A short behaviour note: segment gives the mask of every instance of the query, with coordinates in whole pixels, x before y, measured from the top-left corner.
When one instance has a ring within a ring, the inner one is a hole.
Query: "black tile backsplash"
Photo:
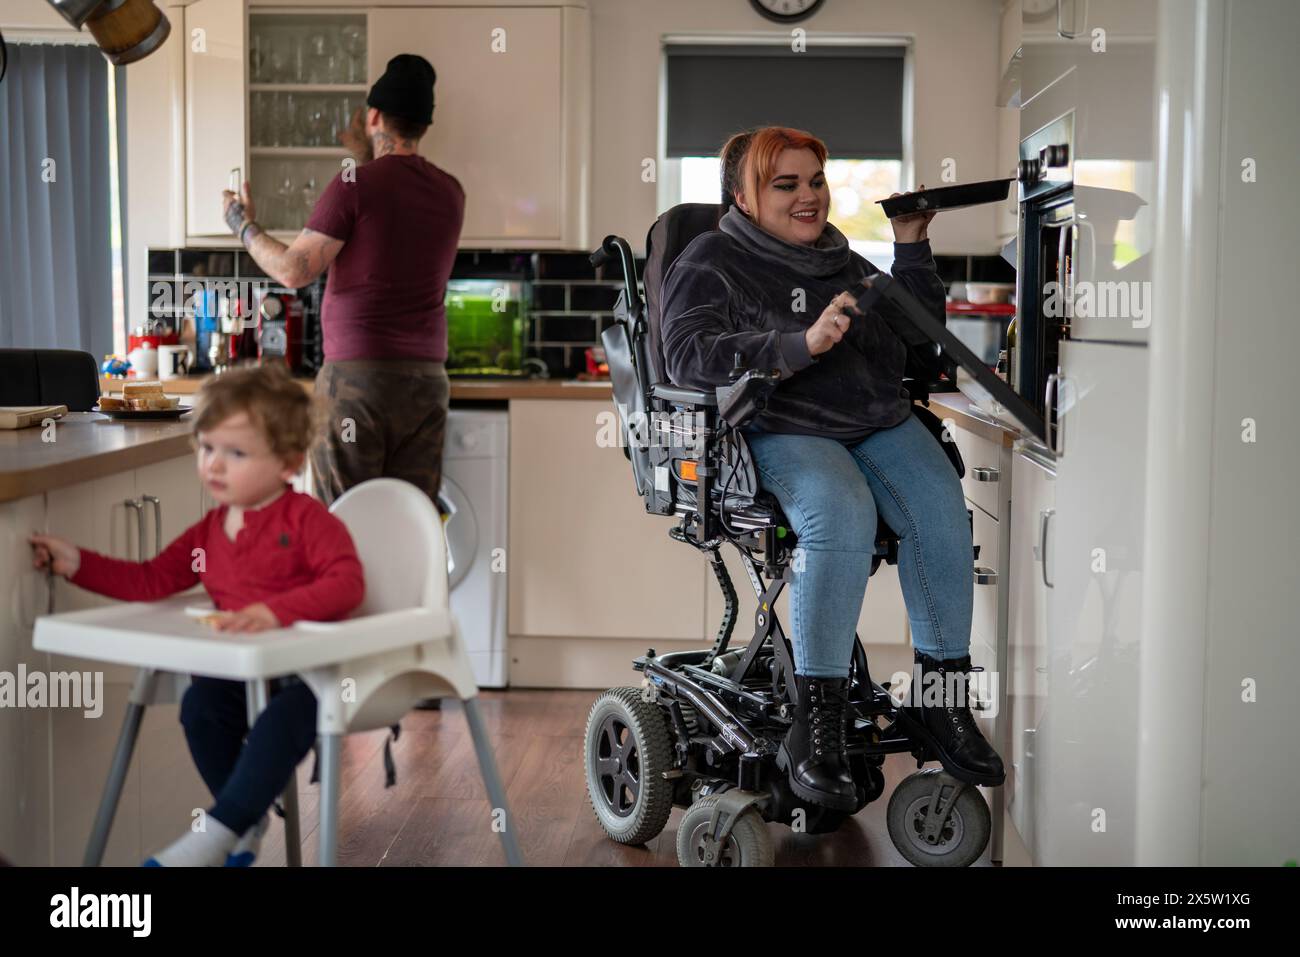
[[[504,277],[524,279],[529,297],[529,325],[526,335],[526,356],[542,358],[553,377],[572,377],[586,370],[585,349],[600,345],[600,333],[613,324],[613,309],[623,282],[621,266],[613,261],[597,270],[591,266],[586,252],[512,251],[461,251],[456,256],[452,278],[487,278]],[[152,249],[148,251],[149,282],[171,282],[176,293],[172,301],[180,303],[184,280],[199,278],[266,279],[265,274],[245,251],[186,249]],[[938,273],[946,285],[963,281],[1015,282],[1015,270],[998,255],[962,256],[935,256]],[[309,307],[319,301],[324,282],[322,277],[304,298]],[[156,318],[173,319],[178,310],[150,307]],[[644,258],[636,258],[638,280],[644,273]]]

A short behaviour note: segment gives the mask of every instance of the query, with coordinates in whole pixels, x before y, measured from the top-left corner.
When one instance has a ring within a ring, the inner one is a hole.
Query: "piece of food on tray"
[[[128,409],[129,406],[126,400],[120,397],[105,395],[101,395],[98,406],[101,411],[119,411]]]

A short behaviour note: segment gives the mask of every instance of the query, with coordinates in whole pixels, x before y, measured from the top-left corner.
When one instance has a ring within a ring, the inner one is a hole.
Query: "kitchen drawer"
[[[995,576],[993,581],[986,584],[974,583],[973,598],[972,641],[979,639],[995,649],[997,645],[997,600],[999,588],[1003,587],[1002,570],[999,566],[998,547],[999,523],[986,515],[978,507],[973,510],[973,542],[980,547],[980,556],[975,562],[976,567],[993,571]]]
[[[1000,509],[1002,481],[1004,477],[1001,473],[1002,450],[999,444],[960,428],[954,430],[958,447],[965,465],[966,474],[962,481],[965,497],[996,519],[1001,517]]]
[[[995,710],[997,706],[996,696],[1002,679],[997,674],[997,662],[995,650],[990,644],[973,635],[971,640],[970,654],[973,667],[982,667],[985,671],[973,673],[971,677],[971,690],[973,699],[977,698],[984,703],[986,710],[977,710],[972,703],[972,711],[978,722],[980,730],[987,740],[994,742]]]

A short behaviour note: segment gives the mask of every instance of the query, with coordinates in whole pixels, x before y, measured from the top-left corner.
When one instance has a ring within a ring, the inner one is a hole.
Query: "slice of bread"
[[[98,406],[101,411],[116,411],[125,410],[129,408],[127,401],[120,397],[105,395],[101,395]]]
[[[170,397],[160,394],[151,394],[142,396],[133,397],[127,400],[132,410],[141,411],[147,411],[166,410],[176,408],[179,402],[179,397]]]
[[[123,397],[129,399],[152,395],[162,396],[163,388],[161,381],[146,381],[144,382],[126,382],[123,386]]]

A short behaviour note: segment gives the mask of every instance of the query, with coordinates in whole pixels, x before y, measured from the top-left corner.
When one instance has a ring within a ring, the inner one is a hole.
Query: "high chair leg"
[[[286,865],[290,867],[301,867],[301,841],[299,817],[299,809],[296,769],[281,797],[284,814],[284,833],[286,845]]]
[[[337,734],[321,734],[320,739],[320,799],[318,828],[319,832],[319,854],[318,867],[332,867],[337,865],[337,836],[340,775],[341,736]]]
[[[509,813],[505,791],[499,776],[490,742],[478,708],[477,697],[462,700],[486,790],[493,810],[500,809],[505,816],[505,827],[500,833],[503,846],[509,866],[520,866],[524,863],[514,830],[514,821]]]
[[[138,736],[145,708],[151,699],[156,672],[152,669],[142,668],[137,672],[128,701],[127,709],[95,820],[83,859],[83,865],[89,867],[100,866]]]

